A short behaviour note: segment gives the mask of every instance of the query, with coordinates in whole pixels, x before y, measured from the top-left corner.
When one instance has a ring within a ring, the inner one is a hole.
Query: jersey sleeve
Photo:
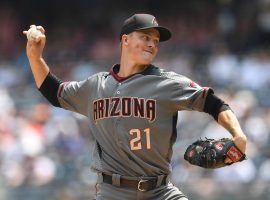
[[[190,79],[184,76],[180,76],[175,80],[173,88],[173,96],[175,108],[178,110],[195,110],[201,112],[203,112],[206,99],[207,95],[209,92],[213,93],[212,89],[208,87],[202,87]]]
[[[89,113],[89,104],[91,96],[94,92],[94,89],[97,87],[99,78],[100,77],[102,73],[98,74],[96,74],[91,76],[87,79],[79,82],[75,81],[69,82],[64,82],[59,86],[57,94],[58,100],[62,108],[63,108],[70,111],[76,112],[83,115],[88,117]]]

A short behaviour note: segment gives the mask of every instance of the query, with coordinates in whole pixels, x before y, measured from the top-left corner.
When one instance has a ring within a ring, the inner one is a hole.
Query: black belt
[[[122,186],[136,189],[140,191],[148,191],[153,189],[157,187],[157,184],[158,178],[156,177],[145,179],[142,176],[140,180],[130,180],[122,178],[120,178],[120,186]],[[110,184],[112,184],[112,176],[102,173],[103,178],[103,182]],[[161,182],[160,186],[162,185],[166,185],[166,182],[167,176],[164,176]]]

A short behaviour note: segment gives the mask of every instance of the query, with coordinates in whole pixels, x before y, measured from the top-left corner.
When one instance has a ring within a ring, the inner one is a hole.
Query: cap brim
[[[158,30],[160,35],[160,39],[159,41],[161,42],[169,40],[171,37],[171,33],[167,28],[159,26],[154,26],[152,27],[147,27],[136,29],[137,30],[143,30],[147,29],[154,28]]]

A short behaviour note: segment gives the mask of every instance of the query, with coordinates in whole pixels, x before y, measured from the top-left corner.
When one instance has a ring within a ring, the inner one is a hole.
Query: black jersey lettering
[[[115,97],[111,98],[107,98],[95,100],[93,103],[93,110],[94,116],[93,116],[95,121],[101,119],[113,117],[129,117],[144,118],[150,121],[151,122],[155,121],[156,117],[156,100],[133,97]]]
[[[156,101],[151,99],[149,99],[148,101],[147,99],[146,106],[146,118],[151,122],[153,122],[155,120],[156,116]]]
[[[122,105],[121,109],[122,113],[122,116],[126,117],[131,116],[131,100],[133,100],[129,97],[124,97],[123,99],[122,97],[122,102],[121,106]]]
[[[133,98],[133,102],[134,106],[133,105],[134,115],[135,117],[139,117],[143,118],[145,114],[144,103],[144,99],[142,98]]]
[[[120,116],[119,103],[120,105],[120,98],[118,97],[113,97],[115,98],[111,98],[111,108],[110,115],[111,117],[115,117]]]

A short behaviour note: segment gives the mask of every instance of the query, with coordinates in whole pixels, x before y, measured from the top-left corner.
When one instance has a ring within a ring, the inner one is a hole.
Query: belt
[[[139,180],[131,180],[125,179],[121,177],[120,178],[120,185],[118,186],[122,186],[136,189],[140,191],[148,191],[153,189],[157,187],[157,183],[158,179],[157,177],[149,178],[140,177]],[[113,183],[112,178],[112,176],[102,173],[103,181],[104,182],[110,184],[112,184]],[[166,185],[167,176],[164,176],[162,180],[161,179],[161,184],[158,186],[165,185]]]

